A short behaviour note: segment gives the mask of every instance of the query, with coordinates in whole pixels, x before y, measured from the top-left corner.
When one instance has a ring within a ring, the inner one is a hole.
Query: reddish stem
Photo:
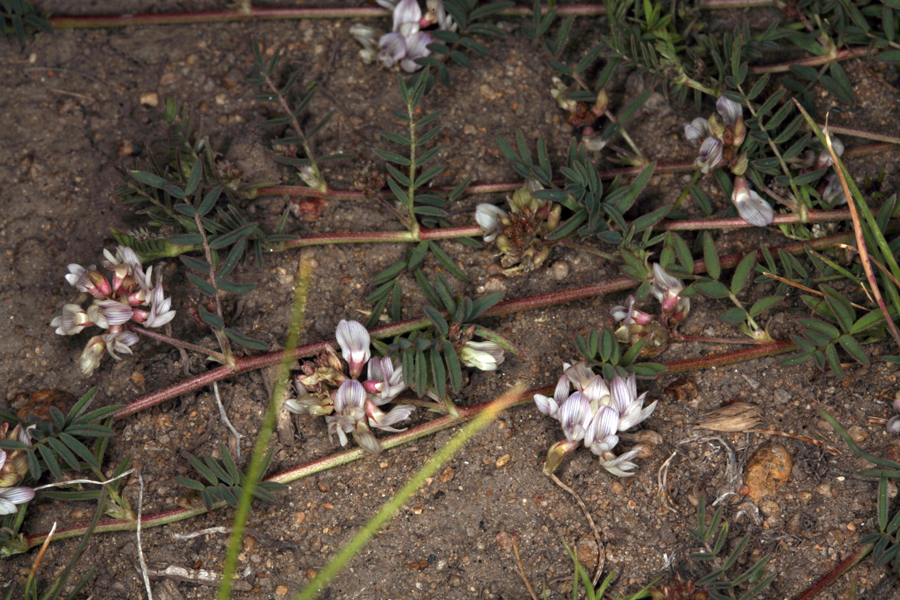
[[[795,347],[791,341],[780,340],[746,350],[684,361],[676,361],[665,364],[668,373],[677,373],[714,366],[720,366],[789,351]],[[492,403],[486,402],[474,406],[457,408],[459,416],[448,415],[409,429],[381,441],[383,449],[387,450],[461,423],[475,417]],[[360,448],[352,448],[267,477],[263,481],[286,484],[362,458],[368,454]],[[205,506],[191,509],[174,509],[142,517],[142,527],[153,527],[186,519],[207,512]],[[94,531],[99,532],[117,531],[134,529],[136,523],[126,520],[107,520],[101,522]],[[530,390],[522,394],[511,407],[531,403],[535,394],[552,394],[556,384]],[[80,535],[86,530],[87,525],[75,525],[58,530],[54,535],[54,539],[63,539]],[[25,537],[28,548],[42,544],[48,533],[40,533]],[[220,508],[225,502],[214,504],[212,508]]]
[[[280,363],[283,352],[277,351],[264,354],[236,359],[234,367],[223,366],[165,388],[141,396],[114,414],[117,420],[159,404],[164,401],[181,395],[234,375]],[[545,294],[501,302],[486,310],[482,315],[487,317],[547,307],[562,303],[591,298],[636,287],[641,282],[627,277],[621,277],[608,281]],[[770,249],[774,251],[782,250],[792,253],[801,253],[805,248],[820,249],[852,240],[852,233],[838,233],[818,239],[792,243]],[[423,317],[381,326],[370,330],[372,338],[384,338],[423,328],[431,322]],[[323,351],[327,344],[335,345],[333,341],[324,341],[296,348],[294,358],[308,357]],[[720,257],[720,267],[725,268],[735,267],[747,254],[739,253]],[[705,261],[699,260],[694,262],[694,273],[706,272]],[[757,258],[762,261],[762,250],[757,250]]]
[[[808,588],[799,595],[794,598],[794,600],[810,600],[814,598],[828,586],[835,581],[872,551],[874,545],[870,543],[860,547],[856,551],[839,563]]]

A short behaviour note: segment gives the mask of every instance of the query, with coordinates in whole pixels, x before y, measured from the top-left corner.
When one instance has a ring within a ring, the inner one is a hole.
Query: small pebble
[[[553,278],[559,281],[565,280],[568,276],[570,272],[570,267],[567,261],[561,260],[554,263],[550,268],[551,274]]]
[[[157,93],[153,92],[146,92],[140,94],[140,103],[144,106],[150,107],[154,107],[158,106],[159,102],[159,98]]]
[[[792,467],[792,459],[789,451],[785,447],[778,444],[766,444],[759,449],[750,460],[747,465],[744,478],[748,495],[755,500],[759,500],[774,493],[778,488],[789,480]]]
[[[868,437],[868,433],[864,429],[858,425],[854,425],[849,427],[847,431],[853,441],[858,443],[864,441]]]
[[[510,462],[511,458],[511,454],[505,454],[497,459],[495,463],[495,467],[499,468],[504,466]]]

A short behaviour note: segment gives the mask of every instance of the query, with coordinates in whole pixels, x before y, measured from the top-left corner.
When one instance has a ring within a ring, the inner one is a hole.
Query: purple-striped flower
[[[84,374],[90,376],[99,364],[105,349],[114,359],[119,360],[119,354],[131,354],[131,347],[138,341],[137,335],[127,330],[126,325],[130,322],[140,323],[147,327],[160,327],[170,322],[176,313],[171,308],[171,298],[165,297],[161,278],[152,286],[152,267],[148,268],[145,274],[139,256],[129,248],[120,245],[114,253],[105,249],[103,266],[112,272],[111,282],[93,266],[86,268],[76,264],[68,265],[69,274],[65,276],[67,282],[81,292],[89,293],[93,299],[87,309],[77,304],[65,304],[61,314],[50,322],[58,335],[76,335],[88,327],[94,326],[104,329],[106,333],[92,337],[79,359],[79,366]]]
[[[751,189],[744,177],[736,177],[734,185],[734,190],[732,196],[732,201],[742,219],[752,225],[759,227],[764,227],[771,224],[774,219],[774,211],[771,205],[767,202],[756,192]]]
[[[355,321],[341,320],[337,327],[336,336],[337,341],[341,348],[343,357],[349,366],[351,379],[358,377],[364,366],[371,356],[370,345],[371,341],[368,332],[363,325]]]
[[[637,396],[636,377],[632,373],[627,379],[617,375],[608,383],[600,375],[595,375],[585,363],[581,362],[572,365],[564,364],[564,373],[558,382],[552,398],[535,394],[535,401],[539,411],[559,421],[566,439],[555,444],[549,450],[544,465],[544,473],[551,474],[566,455],[583,445],[601,458],[600,464],[616,475],[627,477],[635,465],[628,460],[636,455],[636,450],[617,457],[612,451],[619,442],[618,432],[630,429],[647,419],[656,407],[656,401],[644,409],[643,405],[646,393]],[[570,386],[577,390],[570,393]]]

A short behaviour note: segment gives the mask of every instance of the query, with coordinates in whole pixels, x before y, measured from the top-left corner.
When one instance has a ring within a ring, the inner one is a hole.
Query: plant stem
[[[834,62],[865,56],[871,52],[871,49],[867,47],[859,47],[839,51],[820,56],[809,57],[804,59],[771,65],[753,67],[751,71],[755,74],[777,73],[788,72],[792,66],[804,66],[813,67],[823,65]]]
[[[309,141],[298,120],[281,91],[275,84],[270,75],[264,70],[259,74],[264,77],[266,85],[277,98],[282,110],[291,117],[291,125],[297,135],[302,141],[303,150],[310,162],[309,166],[312,170],[317,184],[316,189],[324,192],[328,190],[328,186],[319,168]]]
[[[365,200],[369,199],[364,192],[356,190],[329,189],[324,191],[302,186],[280,185],[272,185],[245,189],[242,194],[249,199],[272,195],[284,195],[302,197],[318,197],[339,200]],[[895,149],[894,144],[900,144],[900,138],[893,137],[851,128],[828,125],[834,133],[887,142],[849,148],[844,153],[843,158],[851,158],[883,153]],[[523,187],[519,181],[484,184],[474,184],[464,188],[462,195],[475,195],[511,192]],[[669,163],[659,162],[654,170],[654,175],[670,173],[694,172],[695,168],[693,162],[677,162]],[[597,172],[602,180],[609,180],[619,176],[637,175],[645,168],[637,166]],[[428,189],[435,192],[451,192],[455,187],[448,185],[436,185]],[[564,184],[564,178],[557,178],[552,181],[557,184]],[[386,196],[389,190],[378,191],[378,196]]]
[[[215,360],[224,364],[226,361],[224,354],[210,350],[206,348],[174,338],[159,333],[150,329],[129,322],[125,325],[129,330],[137,334],[164,342],[174,346],[182,348],[206,355]]]
[[[118,420],[189,392],[234,375],[278,364],[283,356],[283,350],[235,359],[234,366],[222,366],[159,390],[141,396],[114,414],[114,419]],[[542,308],[573,301],[587,299],[636,287],[642,282],[626,277],[621,277],[607,281],[545,294],[500,302],[485,311],[482,316],[489,317]],[[851,240],[853,233],[837,233],[817,239],[791,243],[769,249],[776,252],[780,250],[792,253],[802,253],[807,248],[818,250]],[[431,322],[427,317],[421,317],[373,328],[369,333],[374,338],[387,338],[427,327]],[[323,351],[327,345],[334,345],[334,340],[319,342],[298,347],[293,354],[293,358],[305,358]],[[720,257],[720,267],[725,268],[735,267],[746,255],[739,253]],[[694,263],[694,273],[706,272],[705,261],[699,260]],[[757,250],[758,260],[763,260],[762,252]]]
[[[700,220],[666,221],[657,226],[663,229],[672,231],[687,230],[700,230],[755,227],[742,219],[738,218]],[[850,210],[824,210],[822,211],[811,211],[807,212],[804,219],[798,214],[778,215],[774,217],[773,225],[778,225],[796,223],[807,223],[837,221],[844,221],[850,219]]]
[[[859,562],[872,551],[874,544],[870,543],[860,547],[849,556],[839,563],[803,592],[794,598],[794,600],[810,600],[814,598],[828,586],[842,576],[842,575]]]
[[[718,366],[723,366],[791,351],[797,347],[789,340],[781,340],[739,351],[665,363],[667,375]],[[379,441],[385,451],[459,424],[477,416],[490,407],[492,403],[487,402],[468,407],[458,407],[459,416],[447,415]],[[263,481],[287,484],[304,478],[372,455],[357,446],[267,477]],[[143,517],[142,528],[153,527],[179,521],[206,513],[207,509],[202,506],[195,508],[179,508]],[[529,390],[518,395],[509,408],[531,403],[535,394],[551,395],[555,388],[555,384]],[[108,520],[100,523],[95,531],[100,532],[134,530],[135,522],[126,520]],[[87,525],[76,525],[57,530],[53,539],[63,539],[82,535]],[[25,537],[26,549],[39,545],[47,538],[46,532]],[[224,502],[219,502],[212,505],[210,511],[226,506]]]
[[[273,251],[282,251],[294,248],[299,248],[318,245],[345,244],[345,243],[410,242],[480,236],[484,233],[479,226],[470,226],[466,227],[433,229],[420,228],[417,232],[405,231],[383,232],[365,232],[322,234],[305,236],[298,240],[291,240],[274,244],[269,248]]]

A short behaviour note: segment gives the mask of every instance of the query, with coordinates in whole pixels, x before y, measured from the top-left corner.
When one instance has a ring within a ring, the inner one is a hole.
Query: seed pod
[[[716,431],[729,432],[743,431],[757,426],[762,416],[761,410],[755,405],[743,402],[737,402],[706,412],[700,418],[698,423],[699,427]]]

